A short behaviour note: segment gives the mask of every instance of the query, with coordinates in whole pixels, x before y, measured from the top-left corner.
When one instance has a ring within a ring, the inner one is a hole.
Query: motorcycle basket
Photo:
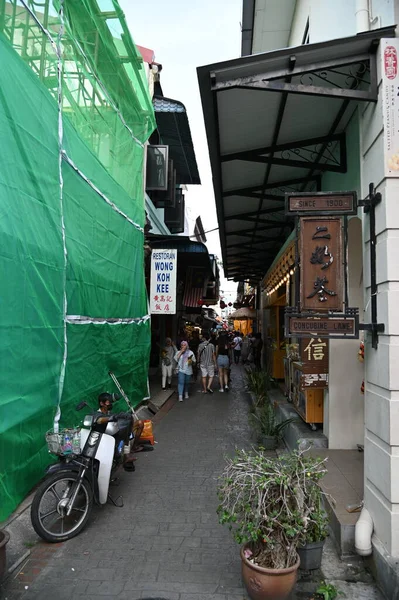
[[[80,428],[70,428],[68,429],[62,429],[57,432],[50,430],[45,435],[48,451],[53,454],[60,456],[65,456],[73,454],[79,454],[80,450]]]

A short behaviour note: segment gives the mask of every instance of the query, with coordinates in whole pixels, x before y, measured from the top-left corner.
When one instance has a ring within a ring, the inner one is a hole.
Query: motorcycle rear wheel
[[[31,520],[36,533],[47,542],[55,543],[67,540],[79,534],[87,524],[93,505],[93,495],[91,487],[87,480],[83,480],[69,517],[65,513],[66,505],[73,492],[79,474],[72,471],[63,471],[55,474],[45,479],[38,489],[33,500],[31,508]]]

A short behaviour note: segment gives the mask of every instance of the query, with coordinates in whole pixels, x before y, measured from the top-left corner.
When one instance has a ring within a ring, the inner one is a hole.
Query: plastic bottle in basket
[[[79,455],[81,450],[80,447],[80,436],[78,431],[75,431],[74,436],[73,434],[72,448],[73,452],[75,455]]]
[[[72,453],[72,441],[69,433],[67,431],[64,435],[63,453],[65,454],[69,454]]]

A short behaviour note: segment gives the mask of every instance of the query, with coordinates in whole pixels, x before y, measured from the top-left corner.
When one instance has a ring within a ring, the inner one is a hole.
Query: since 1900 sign
[[[151,259],[151,274],[150,297],[150,306],[151,314],[176,314],[176,291],[177,269],[177,249],[153,249]]]
[[[356,192],[351,191],[349,192],[339,192],[335,193],[329,192],[323,192],[311,193],[307,192],[301,193],[285,193],[286,209],[286,215],[291,216],[312,216],[351,215],[357,215],[357,196]]]

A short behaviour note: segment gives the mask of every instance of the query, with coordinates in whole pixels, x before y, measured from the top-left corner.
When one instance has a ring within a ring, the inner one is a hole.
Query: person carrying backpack
[[[215,373],[216,361],[215,347],[210,341],[210,336],[208,332],[203,332],[203,338],[204,338],[198,349],[198,365],[201,371],[203,389],[203,393],[207,393],[213,394],[212,386],[213,378]]]

